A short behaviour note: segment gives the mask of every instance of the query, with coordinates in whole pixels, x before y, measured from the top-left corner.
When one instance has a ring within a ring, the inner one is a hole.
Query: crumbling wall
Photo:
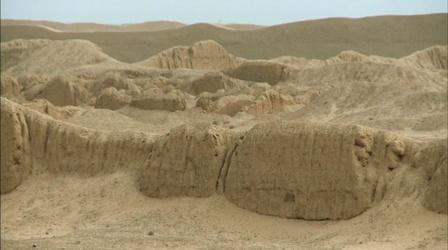
[[[358,126],[310,124],[306,123],[268,123],[258,125],[248,132],[242,142],[234,152],[232,156],[224,189],[225,196],[239,206],[259,213],[291,218],[300,218],[312,220],[333,219],[344,219],[356,216],[383,199],[387,195],[401,198],[411,192],[422,192],[428,183],[422,182],[413,182],[414,179],[406,178],[408,172],[413,172],[412,168],[418,143],[385,132]],[[416,174],[422,180],[422,174]]]
[[[447,145],[447,139],[431,143],[418,153],[415,165],[416,166],[424,169],[428,183],[428,187],[424,195],[423,205],[431,210],[441,213],[448,214],[448,167],[447,156],[448,152]]]
[[[162,198],[176,196],[183,196],[206,197],[215,193],[218,178],[227,149],[227,137],[224,130],[216,127],[200,126],[195,128],[187,125],[172,129],[169,134],[157,141],[154,146],[154,150],[150,155],[150,159],[146,167],[143,167],[139,181],[140,190],[148,196]]]
[[[110,132],[87,129],[63,122],[24,107],[1,97],[1,178],[1,193],[6,193],[11,191],[21,183],[31,172],[70,173],[77,174],[81,176],[91,176],[120,169],[135,169],[143,165],[147,159],[147,152],[152,150],[153,139],[144,133],[130,132]]]
[[[153,138],[144,133],[132,132],[110,132],[87,129],[59,121],[1,97],[1,194],[7,193],[15,189],[25,178],[43,172],[89,176],[121,170],[133,171],[137,177],[137,186],[147,196],[162,198],[177,196],[207,197],[216,193],[222,194],[232,202],[241,207],[259,213],[289,218],[301,218],[309,220],[342,219],[354,217],[380,202],[391,202],[411,196],[431,210],[442,213],[447,213],[447,140],[424,142],[404,137],[392,133],[354,125],[320,124],[289,122],[259,124],[247,132],[241,131],[235,132],[213,125],[180,126],[157,138]]]
[[[266,61],[248,61],[235,68],[230,69],[224,72],[225,74],[238,79],[249,81],[262,82],[266,82],[271,85],[275,85],[280,82],[286,80],[289,76],[291,70],[285,65],[278,63]]]

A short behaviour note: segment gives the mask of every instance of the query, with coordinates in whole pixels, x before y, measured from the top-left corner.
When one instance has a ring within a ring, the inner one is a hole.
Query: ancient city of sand
[[[290,23],[272,26],[197,24],[187,25],[175,22],[152,22],[130,25],[68,24],[49,22],[2,20],[1,33],[1,249],[408,249],[447,249],[447,180],[447,154],[448,16],[444,13],[407,16],[378,16],[355,19],[335,18]]]

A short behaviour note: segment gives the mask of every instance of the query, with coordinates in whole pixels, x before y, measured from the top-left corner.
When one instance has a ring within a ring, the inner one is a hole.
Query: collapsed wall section
[[[433,211],[446,214],[448,213],[448,165],[447,158],[448,152],[447,143],[448,145],[447,139],[431,143],[421,150],[417,156],[416,165],[423,168],[425,171],[428,183],[428,187],[425,193],[423,202],[424,206]]]
[[[352,217],[366,210],[372,203],[371,197],[375,189],[375,178],[368,175],[368,171],[356,157],[354,141],[363,134],[357,126],[347,129],[335,127],[298,124],[271,124],[258,125],[249,132],[240,146],[234,153],[225,185],[225,196],[230,200],[240,206],[259,213],[291,218],[318,219],[339,219]]]
[[[110,132],[93,130],[76,126],[71,124],[56,120],[50,117],[24,107],[1,97],[1,148],[2,152],[1,163],[1,194],[11,191],[21,183],[31,172],[38,173],[42,172],[59,173],[73,173],[82,176],[92,176],[98,174],[126,168],[138,168],[147,161],[147,153],[152,150],[153,138],[143,133],[120,131]]]
[[[28,141],[29,135],[24,115],[18,111],[15,105],[12,105],[12,102],[4,98],[1,98],[1,132],[0,136],[1,140],[1,173],[1,194],[3,194],[11,191],[20,185],[30,165],[29,155],[27,153],[29,150],[29,145]]]
[[[224,187],[224,194],[231,201],[239,206],[259,213],[289,218],[301,218],[311,220],[336,219],[346,219],[356,216],[387,197],[391,200],[401,198],[412,193],[421,197],[426,187],[433,184],[440,188],[438,183],[425,181],[424,166],[414,164],[421,146],[418,142],[406,139],[387,132],[351,125],[295,123],[268,123],[255,126],[245,137],[233,154]]]
[[[205,125],[194,127],[185,125],[169,131],[170,133],[159,140],[155,143],[153,152],[147,166],[143,167],[139,181],[140,190],[147,196],[161,198],[176,196],[206,197],[214,194],[222,165],[227,149],[227,137],[224,130],[216,127]]]
[[[241,207],[259,213],[289,218],[301,218],[309,220],[342,219],[354,217],[381,201],[390,202],[411,195],[432,211],[447,213],[447,141],[425,143],[401,137],[395,134],[359,126],[348,125],[297,123],[266,123],[257,125],[248,132],[241,131],[232,133],[222,127],[207,125],[181,126],[156,139],[143,133],[119,131],[110,132],[87,129],[57,120],[1,97],[1,194],[7,193],[15,189],[25,179],[42,172],[70,174],[90,176],[122,169],[133,170],[136,174],[138,188],[147,196],[161,198],[180,196],[207,197],[216,193],[222,194],[232,202]]]

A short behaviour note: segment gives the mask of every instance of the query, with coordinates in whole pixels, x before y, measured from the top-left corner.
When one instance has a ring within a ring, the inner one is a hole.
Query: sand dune
[[[112,25],[93,23],[64,23],[48,21],[20,20],[2,19],[1,24],[3,26],[19,25],[43,27],[54,31],[55,32],[124,32],[147,31],[155,31],[173,29],[179,28],[185,26],[184,24],[178,22],[170,21],[159,21],[149,22],[130,24],[116,25]]]
[[[254,30],[264,28],[267,26],[258,25],[246,24],[239,24],[235,23],[233,24],[225,24],[221,26],[223,26],[231,29],[238,30]]]
[[[72,33],[55,33],[43,28],[28,26],[2,26],[1,37],[2,42],[20,38],[29,39],[55,39],[59,40],[72,39],[83,39],[91,41],[99,46],[109,55],[119,60],[127,62],[134,62],[141,61],[162,51],[178,45],[189,46],[198,41],[211,39],[223,45],[228,51],[236,56],[252,59],[269,59],[282,56],[295,56],[308,58],[323,59],[334,56],[344,50],[353,50],[367,55],[371,54],[390,57],[401,57],[434,45],[443,45],[447,43],[447,14],[432,14],[431,15],[409,16],[390,16],[372,17],[357,19],[337,18],[290,23],[251,31],[233,31],[206,24],[196,24],[173,30],[167,30],[149,33],[143,32],[132,32],[125,35],[112,32]]]
[[[45,28],[54,32],[131,32],[154,31],[168,30],[180,28],[186,26],[186,24],[174,21],[153,21],[138,23],[132,23],[119,25],[115,25],[94,23],[64,23],[49,21],[23,20],[2,19],[0,24],[3,26],[12,26],[16,25],[33,26]],[[266,27],[261,25],[243,24],[234,23],[230,24],[214,24],[218,27],[233,30],[254,30]]]
[[[59,73],[65,70],[83,66],[87,66],[92,64],[107,63],[114,63],[116,60],[103,53],[99,47],[92,43],[87,41],[81,40],[59,41],[55,42],[47,40],[15,40],[11,42],[1,44],[2,66],[2,71],[15,72],[25,72],[31,74],[43,74],[48,75],[54,73]]]

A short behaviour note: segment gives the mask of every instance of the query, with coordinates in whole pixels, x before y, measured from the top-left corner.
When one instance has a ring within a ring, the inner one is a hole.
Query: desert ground
[[[45,21],[2,20],[1,33],[1,249],[407,249],[448,249],[448,168],[447,164],[448,124],[448,17],[447,13],[412,16],[383,16],[355,19],[339,18],[305,21],[268,27],[246,24],[185,24],[167,21],[120,25],[82,23],[68,24]]]

